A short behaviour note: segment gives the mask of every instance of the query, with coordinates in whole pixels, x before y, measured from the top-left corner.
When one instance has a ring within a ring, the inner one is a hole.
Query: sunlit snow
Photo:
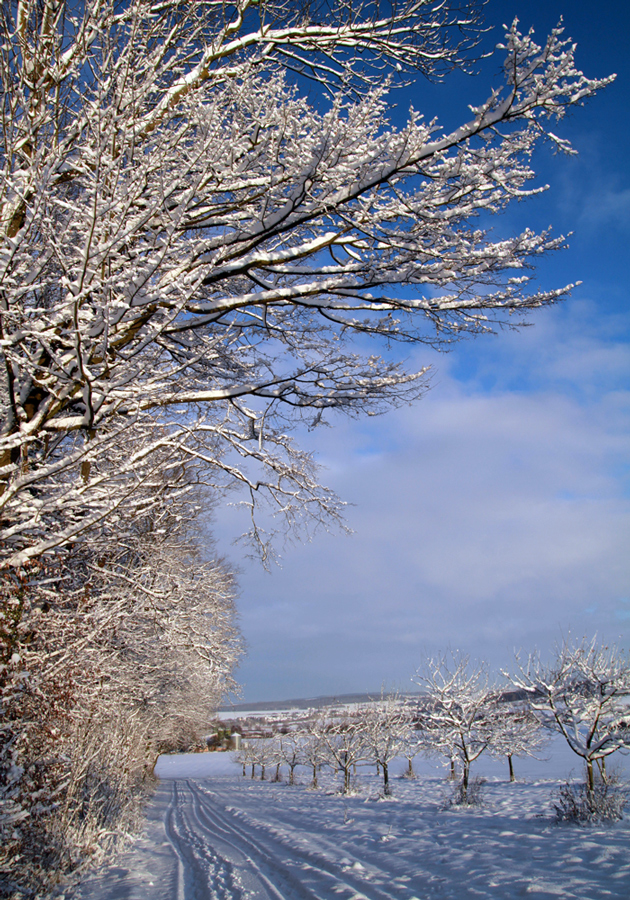
[[[486,897],[501,899],[525,897],[594,900],[630,897],[629,820],[612,825],[583,827],[553,823],[551,797],[563,779],[582,776],[578,759],[556,741],[541,760],[516,760],[517,783],[509,784],[505,765],[489,760],[478,766],[477,773],[487,778],[482,807],[463,810],[447,806],[450,790],[444,765],[416,759],[416,780],[400,777],[406,762],[398,764],[391,799],[383,800],[380,781],[372,769],[359,769],[355,793],[346,797],[337,792],[333,776],[324,776],[322,790],[309,790],[306,769],[296,786],[244,777],[230,752],[162,757],[157,765],[161,782],[150,805],[147,828],[139,840],[112,865],[84,880],[76,891],[66,895],[74,900],[206,900],[331,898],[346,900],[463,900]],[[630,759],[615,754],[618,767],[628,773]]]

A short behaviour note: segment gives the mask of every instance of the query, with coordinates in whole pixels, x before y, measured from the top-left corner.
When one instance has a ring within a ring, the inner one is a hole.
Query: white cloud
[[[266,577],[253,565],[243,572],[242,617],[251,657],[241,669],[248,697],[290,695],[362,689],[377,690],[382,680],[405,683],[426,652],[451,644],[490,658],[495,665],[509,665],[513,647],[550,646],[563,629],[615,638],[626,634],[630,620],[630,498],[627,488],[627,461],[630,456],[630,393],[620,388],[625,366],[617,364],[625,349],[602,334],[584,335],[578,309],[573,320],[547,321],[537,335],[502,336],[487,366],[504,365],[505,387],[484,388],[483,363],[463,381],[452,376],[458,367],[445,358],[435,389],[418,405],[366,422],[343,422],[317,436],[318,455],[329,470],[322,475],[349,502],[348,519],[356,534],[350,537],[324,535],[287,553],[283,570]],[[514,374],[527,368],[538,360],[537,389],[514,390]],[[587,363],[577,368],[581,385],[572,388],[576,345]],[[562,391],[554,371],[561,370],[570,389]]]

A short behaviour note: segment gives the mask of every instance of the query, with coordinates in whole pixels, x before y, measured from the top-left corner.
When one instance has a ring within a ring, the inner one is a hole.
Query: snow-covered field
[[[332,898],[343,900],[428,900],[526,897],[585,900],[630,897],[630,820],[588,828],[553,824],[550,796],[563,778],[580,775],[579,761],[555,744],[546,761],[516,760],[518,783],[509,784],[505,767],[489,760],[475,771],[487,777],[483,807],[463,810],[447,806],[449,791],[444,767],[417,760],[415,781],[394,776],[392,798],[382,799],[379,780],[373,772],[359,770],[357,793],[344,797],[334,790],[334,778],[324,777],[320,791],[309,790],[307,771],[300,770],[300,785],[245,779],[229,753],[162,757],[157,765],[161,781],[148,810],[147,826],[141,838],[113,864],[86,879],[70,896],[80,900],[213,900]],[[628,758],[619,758],[618,767],[628,775]],[[406,763],[394,770],[400,775]]]

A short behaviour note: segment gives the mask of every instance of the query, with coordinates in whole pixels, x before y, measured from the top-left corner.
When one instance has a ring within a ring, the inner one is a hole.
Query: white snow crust
[[[450,791],[443,766],[417,759],[415,780],[400,777],[407,761],[393,766],[392,798],[383,799],[380,780],[371,769],[359,769],[355,793],[345,797],[336,791],[337,779],[324,775],[319,790],[309,790],[307,771],[302,769],[296,786],[246,778],[230,752],[160,757],[157,769],[161,781],[148,808],[145,832],[115,862],[88,877],[66,897],[78,900],[294,900],[313,898],[345,900],[462,900],[523,898],[577,900],[630,897],[630,819],[612,825],[583,827],[553,823],[551,794],[570,774],[579,779],[583,773],[566,747],[556,742],[543,760],[515,760],[518,781],[510,785],[504,764],[489,759],[472,771],[487,778],[482,808],[457,809],[446,804]],[[629,760],[615,753],[617,768],[627,777]]]

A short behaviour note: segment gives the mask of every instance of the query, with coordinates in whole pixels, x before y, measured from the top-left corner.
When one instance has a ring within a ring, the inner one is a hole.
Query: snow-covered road
[[[413,782],[395,777],[393,798],[385,800],[379,795],[379,782],[373,774],[360,775],[360,793],[344,798],[330,784],[321,791],[308,790],[306,773],[300,786],[244,778],[227,754],[206,754],[195,757],[174,757],[160,761],[161,781],[148,809],[147,826],[142,836],[113,864],[85,879],[79,889],[65,896],[78,900],[314,900],[469,900],[480,898],[507,900],[530,896],[568,900],[627,900],[630,895],[630,825],[627,820],[614,825],[585,828],[555,825],[550,817],[550,797],[558,781],[540,779],[511,784],[497,776],[487,782],[484,807],[465,810],[444,807],[447,790],[441,771],[429,770]]]
[[[237,817],[234,810],[225,808],[212,791],[192,781],[179,785],[173,784],[173,799],[169,813],[169,837],[183,866],[182,878],[186,896],[222,900],[245,897],[266,900],[300,900],[345,895],[350,897],[358,895],[374,900],[388,900],[394,895],[388,887],[384,891],[376,884],[370,885],[369,893],[365,893],[365,878],[356,874],[366,868],[357,860],[344,859],[341,866],[334,860],[333,847],[322,848],[303,838],[289,847],[284,834],[272,827],[265,829],[257,828]]]
[[[285,821],[285,829],[278,829],[276,821],[270,821],[268,828],[253,825],[241,817],[237,809],[225,804],[226,800],[234,801],[229,792],[212,790],[202,782],[188,779],[163,782],[152,804],[151,826],[133,849],[123,855],[116,866],[111,866],[84,882],[78,896],[101,900],[224,900],[311,900],[335,897],[364,898],[368,900],[410,900],[409,889],[396,890],[387,873],[378,874],[371,865],[370,886],[366,885],[367,865],[346,853],[340,854],[340,844],[304,831],[306,823]],[[162,810],[164,836],[159,834],[157,810]],[[293,839],[287,844],[287,824]]]

